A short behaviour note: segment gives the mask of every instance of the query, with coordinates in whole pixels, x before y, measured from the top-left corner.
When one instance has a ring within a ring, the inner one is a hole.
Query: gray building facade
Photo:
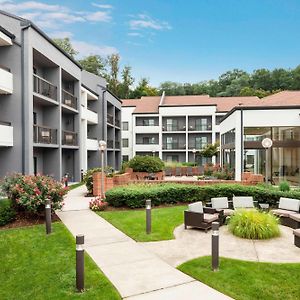
[[[40,173],[53,176],[57,180],[61,179],[64,174],[68,173],[72,181],[79,181],[81,169],[85,170],[100,165],[100,157],[97,145],[98,141],[102,139],[109,141],[113,140],[112,148],[108,148],[105,163],[110,165],[115,169],[120,169],[120,152],[117,143],[120,138],[119,130],[116,125],[120,120],[121,101],[107,90],[105,79],[82,70],[81,66],[58,47],[37,27],[29,21],[0,11],[0,178],[8,173],[17,172],[28,174]],[[108,109],[113,112],[114,131],[110,130]],[[88,138],[94,141],[92,146],[89,142]],[[86,121],[86,128],[82,125]]]

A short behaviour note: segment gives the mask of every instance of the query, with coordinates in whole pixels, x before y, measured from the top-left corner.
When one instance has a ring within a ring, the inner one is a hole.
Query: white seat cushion
[[[300,200],[296,199],[288,198],[281,197],[279,203],[279,209],[284,209],[299,212],[300,204]]]
[[[293,234],[298,237],[300,237],[300,229],[295,229],[294,231],[293,229]]]
[[[294,211],[292,211],[280,209],[275,209],[270,211],[275,215],[285,217],[290,217],[290,215],[294,214],[298,214]]]
[[[212,208],[217,209],[227,209],[228,207],[228,198],[226,197],[218,197],[214,198],[211,198]]]
[[[188,205],[188,210],[194,212],[203,213],[203,206],[202,202],[196,202]]]
[[[204,221],[208,223],[214,222],[214,221],[218,220],[219,217],[218,214],[206,214],[205,212],[204,217]]]
[[[224,215],[225,216],[229,216],[234,214],[234,210],[230,209],[223,209]]]
[[[294,213],[296,214],[290,214],[290,216],[289,217],[294,220],[298,222],[300,222],[300,214],[298,213]]]
[[[234,196],[233,199],[233,203],[234,209],[241,208],[254,208],[253,196]]]

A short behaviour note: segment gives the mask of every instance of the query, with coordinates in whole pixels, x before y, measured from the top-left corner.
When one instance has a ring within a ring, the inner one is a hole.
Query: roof
[[[15,39],[15,35],[11,33],[7,30],[1,26],[0,27],[0,31],[9,37],[9,38],[14,39]]]
[[[165,96],[163,99],[161,106],[180,106],[205,104],[209,103],[213,104],[211,100],[210,99],[209,95],[192,95],[190,96]]]
[[[22,24],[22,29],[27,29],[25,28],[31,27],[35,30],[41,35],[50,43],[56,48],[69,59],[81,69],[82,69],[82,66],[73,58],[61,48],[45,33],[37,26],[34,23],[27,19],[22,18],[13,14],[0,10],[1,15],[2,14],[21,21],[25,24]]]
[[[138,102],[139,102],[134,111],[134,113],[142,114],[143,113],[158,113],[159,111],[159,105],[161,97],[152,96],[150,97],[142,97],[140,101],[139,99]]]
[[[272,106],[284,106],[282,105],[289,106],[300,105],[300,91],[283,91],[266,97],[262,99],[260,100],[262,100],[260,104],[262,106],[267,106],[265,105]]]

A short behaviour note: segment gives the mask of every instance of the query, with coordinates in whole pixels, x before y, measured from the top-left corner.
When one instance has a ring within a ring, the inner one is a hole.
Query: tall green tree
[[[150,86],[149,84],[149,80],[146,78],[142,78],[139,82],[135,89],[131,92],[130,97],[131,98],[140,98],[144,96],[157,96],[158,94],[158,90],[155,88]]]
[[[91,55],[79,60],[79,62],[83,69],[96,75],[104,77],[106,76],[106,63],[104,59],[101,56],[97,55]]]
[[[79,53],[73,48],[73,47],[69,38],[67,37],[63,38],[56,38],[52,40],[62,49],[73,58]]]
[[[109,56],[108,55],[107,62],[108,71],[106,75],[107,76],[105,76],[108,83],[108,87],[110,91],[111,91],[115,94],[118,94],[119,88],[119,84],[120,84],[118,79],[119,73],[119,64],[120,58],[119,54],[113,54]]]
[[[131,74],[131,67],[129,66],[125,66],[122,71],[121,74],[122,80],[120,84],[118,92],[118,96],[123,99],[128,99],[130,95],[131,87],[133,85],[134,81],[134,79],[132,75]]]

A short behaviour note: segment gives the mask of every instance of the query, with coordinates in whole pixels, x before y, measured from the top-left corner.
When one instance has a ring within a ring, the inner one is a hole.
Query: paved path
[[[268,240],[249,240],[236,237],[229,232],[227,226],[220,227],[220,256],[250,261],[281,263],[285,263],[300,262],[300,248],[295,247],[294,242],[293,229],[280,225],[281,237]],[[142,243],[145,248],[156,254],[170,265],[176,267],[182,263],[197,257],[210,255],[211,249],[211,245],[210,234],[196,229],[183,230],[185,226],[181,225],[174,230],[175,239],[166,241],[152,242]]]
[[[69,192],[65,202],[66,204],[62,211],[57,213],[63,222],[74,236],[81,233],[85,235],[85,248],[88,253],[103,272],[115,286],[123,298],[135,300],[157,300],[162,299],[183,300],[187,299],[191,300],[195,299],[216,300],[231,299],[223,294],[188,276],[171,266],[156,255],[148,250],[141,244],[136,242],[114,227],[102,218],[88,209],[89,198],[82,197],[86,191],[84,187],[80,187]]]

